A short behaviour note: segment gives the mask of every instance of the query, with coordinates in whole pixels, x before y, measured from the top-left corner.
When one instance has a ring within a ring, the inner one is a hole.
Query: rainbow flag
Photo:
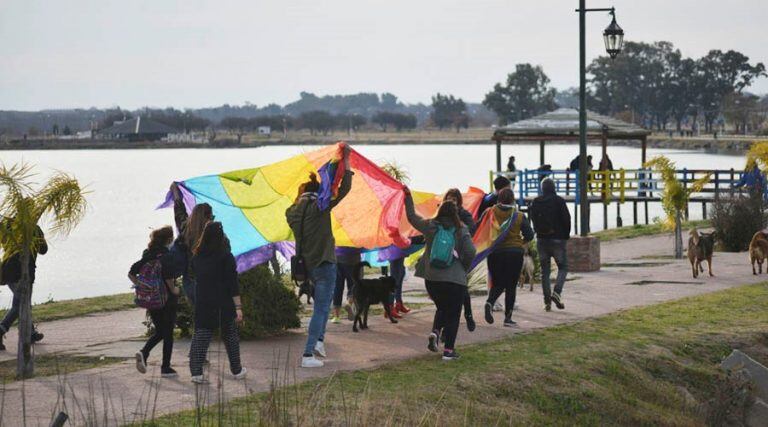
[[[512,224],[516,221],[517,215],[520,213],[517,211],[505,221],[500,224],[490,209],[483,217],[473,237],[473,242],[477,252],[476,256],[471,265],[470,271],[484,260],[508,234]]]
[[[296,199],[299,185],[307,180],[310,172],[317,173],[321,183],[318,199],[320,206],[327,206],[336,195],[344,172],[341,163],[343,147],[341,142],[265,166],[193,178],[177,181],[188,212],[198,203],[209,203],[217,220],[221,222],[228,237],[240,272],[245,271],[270,259],[276,251],[288,259],[294,252],[294,236],[285,219],[285,211]],[[350,150],[350,165],[354,173],[351,191],[331,213],[333,234],[336,240],[336,245],[374,250],[398,248],[405,250],[410,247],[410,237],[418,234],[405,220],[403,186],[372,162],[354,150]],[[418,212],[425,217],[434,216],[441,197],[431,193],[413,192]],[[470,189],[465,206],[479,205],[482,195],[479,189]],[[173,207],[172,196],[169,192],[160,208]]]

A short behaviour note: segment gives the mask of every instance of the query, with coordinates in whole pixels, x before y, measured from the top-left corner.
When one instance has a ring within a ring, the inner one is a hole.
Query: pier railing
[[[633,204],[634,223],[638,224],[637,207],[638,203],[645,204],[645,223],[648,224],[648,202],[660,202],[664,186],[660,173],[649,169],[619,169],[607,171],[591,170],[588,176],[588,203],[603,203],[604,224],[607,229],[607,206],[611,203],[617,203],[617,225],[622,225],[619,205],[629,201]],[[581,204],[579,186],[579,172],[567,170],[551,170],[526,169],[513,172],[490,172],[489,176],[491,183],[496,176],[502,175],[512,179],[519,206],[526,207],[540,192],[540,181],[547,177],[553,180],[558,194],[576,205]],[[681,169],[676,171],[677,178],[686,188],[703,177],[709,176],[708,180],[701,190],[691,194],[689,203],[701,203],[703,219],[707,217],[707,204],[712,203],[718,192],[736,189],[744,172],[732,169]],[[763,188],[763,196],[768,200],[768,188]],[[688,206],[684,216],[688,218]]]

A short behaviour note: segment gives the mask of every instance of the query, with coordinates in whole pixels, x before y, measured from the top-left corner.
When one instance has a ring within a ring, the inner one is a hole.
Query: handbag
[[[291,279],[297,283],[302,283],[308,280],[308,271],[306,263],[301,251],[302,245],[298,242],[303,241],[304,235],[304,223],[308,207],[312,201],[310,199],[306,204],[303,210],[300,225],[299,239],[297,239],[296,250],[297,250],[295,255],[291,257]]]

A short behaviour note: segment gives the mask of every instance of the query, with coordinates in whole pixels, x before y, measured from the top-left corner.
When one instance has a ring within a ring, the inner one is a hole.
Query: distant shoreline
[[[239,144],[231,140],[218,141],[214,144],[186,143],[171,143],[159,141],[138,141],[134,142],[120,141],[90,140],[29,140],[25,142],[0,143],[0,151],[45,150],[124,150],[147,149],[209,149],[254,148],[276,146],[306,146],[327,145],[339,141],[346,141],[353,145],[375,145],[380,146],[389,145],[393,146],[406,145],[496,145],[490,138],[490,131],[487,138],[480,138],[475,135],[467,135],[463,139],[460,133],[455,139],[440,138],[436,139],[357,139],[343,135],[313,139],[301,139],[250,141]],[[694,138],[678,139],[652,136],[648,138],[647,147],[659,149],[703,150],[715,154],[743,154],[747,152],[752,143],[760,139],[720,139]],[[609,140],[609,146],[626,146],[640,148],[640,141],[626,140]],[[574,142],[556,141],[548,141],[546,145],[574,145]],[[504,145],[536,144],[536,142],[526,141],[524,142],[505,142]],[[593,146],[600,142],[589,142]]]

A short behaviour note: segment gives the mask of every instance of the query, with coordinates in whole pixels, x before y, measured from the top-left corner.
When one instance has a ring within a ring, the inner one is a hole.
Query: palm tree
[[[394,161],[387,161],[379,167],[383,170],[393,178],[399,182],[407,184],[410,179],[410,177],[405,167],[401,165]]]
[[[700,192],[704,186],[710,181],[710,175],[708,174],[697,180],[690,186],[686,187],[677,179],[676,174],[675,163],[664,156],[657,156],[645,163],[644,167],[654,169],[661,174],[661,179],[664,185],[662,196],[662,205],[667,217],[664,225],[668,229],[674,229],[675,237],[675,258],[680,259],[683,257],[682,222],[682,213],[688,203],[691,193]]]
[[[51,234],[68,234],[83,218],[86,208],[85,193],[76,179],[62,172],[57,172],[39,189],[34,189],[32,180],[35,176],[30,165],[24,164],[8,167],[0,163],[0,216],[2,220],[0,227],[0,246],[3,262],[15,254],[20,254],[21,277],[16,290],[20,300],[18,353],[17,360],[17,377],[28,378],[34,374],[34,360],[32,356],[31,335],[32,329],[31,306],[31,280],[28,267],[30,258],[41,243],[37,231],[41,220],[45,219]]]

